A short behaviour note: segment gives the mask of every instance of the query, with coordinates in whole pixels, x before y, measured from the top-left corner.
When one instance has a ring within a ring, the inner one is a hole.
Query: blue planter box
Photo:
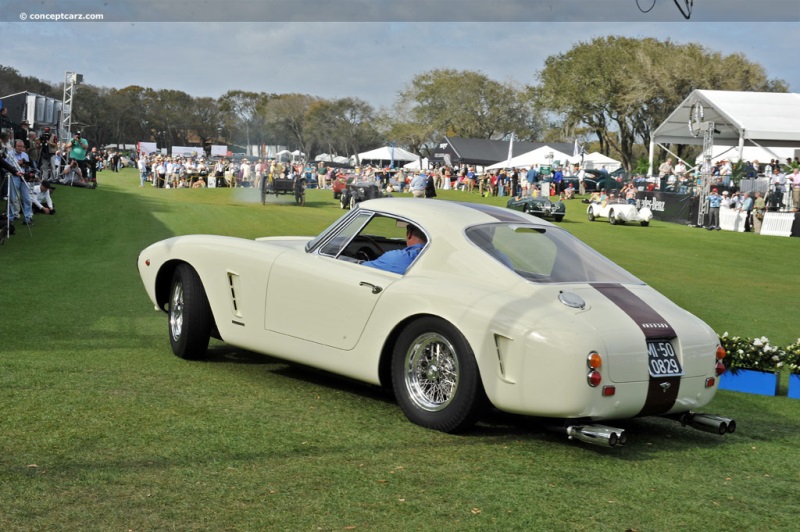
[[[773,396],[777,395],[779,380],[778,375],[774,373],[754,370],[738,369],[735,375],[727,370],[720,378],[719,385],[719,389],[733,391],[762,395]]]
[[[788,397],[798,399],[800,399],[800,374],[790,374],[789,379]]]

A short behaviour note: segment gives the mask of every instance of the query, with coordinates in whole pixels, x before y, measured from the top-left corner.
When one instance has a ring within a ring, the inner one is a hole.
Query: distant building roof
[[[493,164],[508,158],[509,140],[498,140],[452,137],[445,136],[443,140],[434,147],[432,161],[438,163],[444,162],[447,154],[452,163],[470,164],[484,166]],[[565,153],[572,153],[573,143],[551,143],[518,141],[514,140],[512,148],[512,157],[529,152],[546,145]]]

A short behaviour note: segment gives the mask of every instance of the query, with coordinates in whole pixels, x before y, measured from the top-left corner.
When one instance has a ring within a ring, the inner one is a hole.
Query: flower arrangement
[[[726,331],[720,339],[722,347],[726,350],[726,355],[723,361],[727,369],[735,373],[740,369],[746,369],[770,372],[779,372],[786,362],[786,351],[778,347],[770,345],[768,338],[764,337],[758,338],[743,338],[736,336],[729,336]],[[797,344],[793,344],[796,353],[800,353],[800,338]],[[795,354],[795,368],[800,362]],[[800,371],[799,368],[793,371]]]
[[[800,337],[796,342],[784,348],[784,358],[785,366],[789,369],[790,373],[796,374],[800,374]]]

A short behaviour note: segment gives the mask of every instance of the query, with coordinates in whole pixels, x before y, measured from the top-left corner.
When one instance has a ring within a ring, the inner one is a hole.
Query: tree
[[[597,136],[602,153],[609,155],[612,151],[620,157],[626,169],[631,169],[636,162],[634,148],[637,141],[649,144],[652,133],[692,90],[699,88],[721,90],[786,91],[786,84],[779,80],[768,80],[762,66],[750,62],[740,54],[725,56],[708,50],[697,44],[678,45],[649,38],[639,39],[612,37],[596,38],[589,43],[579,43],[564,54],[548,57],[543,68],[538,74],[540,85],[530,88],[530,93],[546,108],[560,115],[562,123],[571,126],[585,125]]]
[[[287,94],[283,95],[277,95],[269,99],[259,111],[263,117],[268,133],[268,138],[274,143],[299,148],[303,153],[310,154],[313,140],[307,133],[307,115],[314,104],[320,101],[317,97],[301,94]]]
[[[354,155],[365,149],[376,147],[382,143],[383,139],[373,124],[374,120],[374,109],[364,101],[356,98],[343,98],[335,101],[321,100],[312,103],[307,114],[306,131],[310,132],[309,137],[326,152],[334,154]]]
[[[407,117],[401,129],[406,131],[406,135],[419,138],[423,133],[429,135],[428,144],[436,143],[445,135],[475,138],[504,138],[513,133],[520,139],[526,140],[535,138],[541,130],[542,118],[530,94],[526,91],[491,80],[482,73],[471,71],[458,71],[450,69],[437,69],[416,76],[408,86],[400,92],[395,108],[398,115]]]
[[[258,112],[259,104],[263,105],[263,101],[266,95],[248,91],[232,90],[220,97],[219,101],[222,111],[228,114],[230,129],[239,131],[244,133],[243,137],[239,137],[238,140],[243,140],[245,145],[249,148],[252,144],[251,139],[251,134],[260,130]]]

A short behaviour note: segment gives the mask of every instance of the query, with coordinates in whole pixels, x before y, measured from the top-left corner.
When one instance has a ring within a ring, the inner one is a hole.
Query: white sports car
[[[552,418],[551,426],[573,438],[609,446],[626,443],[625,430],[596,424],[603,421],[653,415],[667,416],[702,430],[721,434],[735,430],[734,420],[692,412],[713,400],[724,354],[714,330],[559,227],[528,214],[484,205],[407,198],[365,200],[316,237],[273,237],[254,240],[208,235],[181,236],[155,243],[141,252],[137,266],[150,299],[168,315],[169,340],[175,355],[185,358],[203,358],[212,335],[236,346],[391,388],[407,418],[425,427],[450,432],[469,428],[491,405],[505,412]],[[406,225],[419,227],[428,240],[403,275],[359,264],[405,246]]]
[[[593,221],[597,218],[607,218],[611,225],[621,224],[627,222],[638,222],[643,226],[648,226],[650,221],[654,217],[652,212],[648,207],[637,208],[634,204],[629,204],[622,198],[611,198],[602,203],[596,202],[591,203],[587,209],[587,213],[589,221]]]

